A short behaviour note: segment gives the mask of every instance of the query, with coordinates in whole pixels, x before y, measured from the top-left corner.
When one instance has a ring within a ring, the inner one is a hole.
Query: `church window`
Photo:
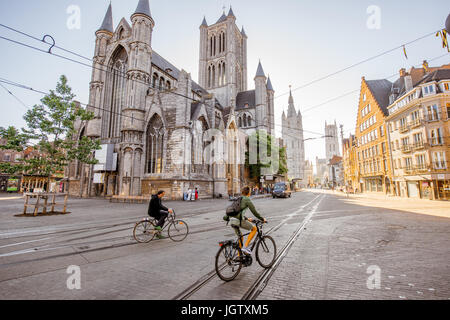
[[[164,132],[164,126],[162,121],[159,115],[155,114],[151,119],[148,126],[147,131],[147,156],[146,173],[162,173],[163,152]]]
[[[252,120],[250,116],[248,116],[247,122],[249,127],[250,126],[252,125]]]
[[[211,87],[215,87],[216,70],[216,69],[214,65],[212,67],[211,83]]]
[[[223,43],[222,46],[222,51],[224,52],[226,49],[226,35],[227,34],[223,33],[222,38]]]
[[[128,58],[125,49],[120,45],[116,50],[111,59],[108,66],[108,74],[106,100],[105,105],[110,107],[104,111],[104,126],[105,130],[103,133],[103,138],[111,138],[118,137],[120,133],[120,113],[121,115],[123,105],[126,104],[125,96],[126,88],[126,80],[123,76],[126,71],[127,62]]]
[[[222,73],[221,77],[222,79],[221,78],[222,85],[225,85],[226,83],[226,69],[225,62],[223,62],[222,65]]]
[[[159,83],[159,90],[164,90],[165,80],[163,77],[161,77]]]
[[[240,116],[238,119],[238,127],[242,127],[242,119]]]
[[[222,67],[221,63],[219,63],[218,68],[218,85],[221,86],[222,84]]]
[[[153,88],[156,88],[158,85],[158,76],[155,72],[153,75]]]
[[[203,153],[208,143],[204,141],[204,133],[208,130],[208,126],[206,121],[203,116],[196,121],[194,123],[191,142],[191,172],[196,173],[200,173],[209,172],[209,165],[207,165],[203,156]]]
[[[171,85],[169,81],[167,81],[166,84],[166,89],[169,90],[171,89]]]
[[[244,127],[247,127],[247,117],[244,113],[243,117],[243,121]]]

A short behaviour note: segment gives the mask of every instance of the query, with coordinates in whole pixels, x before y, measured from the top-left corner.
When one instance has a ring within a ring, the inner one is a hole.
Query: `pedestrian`
[[[197,201],[199,198],[198,190],[199,189],[195,188],[195,200]]]

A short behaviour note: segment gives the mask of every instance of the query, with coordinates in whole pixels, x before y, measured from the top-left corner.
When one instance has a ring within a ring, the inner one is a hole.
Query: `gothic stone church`
[[[101,140],[102,144],[112,144],[117,157],[117,171],[95,172],[94,166],[74,162],[68,169],[69,193],[79,196],[148,195],[164,189],[169,199],[180,199],[189,188],[198,188],[201,197],[236,194],[246,182],[243,157],[245,157],[245,136],[258,129],[264,129],[269,133],[274,133],[274,90],[260,63],[254,76],[255,90],[247,90],[247,36],[243,28],[239,29],[231,7],[227,16],[223,14],[214,24],[208,25],[205,18],[200,26],[199,79],[196,84],[188,72],[173,65],[155,51],[152,45],[152,36],[155,25],[148,0],[139,0],[136,11],[131,15],[131,26],[124,17],[114,30],[111,4],[108,9],[100,29],[96,31],[96,42],[88,109],[96,115],[93,120],[78,123],[79,135]],[[205,147],[212,143],[221,144],[217,150],[225,150],[226,157],[214,162],[208,161],[204,155]],[[218,130],[226,137],[222,140],[208,139],[204,131]],[[96,173],[103,175],[100,183],[93,179]]]

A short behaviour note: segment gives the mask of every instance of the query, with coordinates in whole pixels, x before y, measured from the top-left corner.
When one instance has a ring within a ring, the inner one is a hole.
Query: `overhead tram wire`
[[[126,74],[125,72],[112,68],[112,70],[107,70],[103,69],[57,54],[17,41],[0,36],[0,38],[44,53],[50,54],[63,59],[94,69],[111,73],[115,71],[118,73]],[[355,66],[371,60],[384,54],[386,54],[392,51],[427,37],[435,33],[431,33],[406,43],[405,44],[387,51],[376,56],[366,59],[351,66],[331,74],[323,78],[331,76]],[[26,33],[4,25],[0,23],[0,26],[28,37],[34,40],[50,45],[52,44],[42,40]],[[314,108],[321,106],[354,93],[358,90],[353,91],[329,100],[325,102],[307,109],[303,112],[306,112]],[[91,62],[95,62],[94,60],[81,55],[77,53],[56,45],[54,47],[87,60]],[[202,102],[175,92],[163,91],[165,93],[175,94],[196,102]],[[129,79],[125,76],[120,76],[123,78],[132,81],[144,84],[148,86],[149,84],[145,82],[134,79]],[[102,108],[97,108],[109,112],[116,113]],[[290,93],[288,92],[276,97],[277,98]],[[320,133],[309,131],[309,133],[319,134]],[[445,56],[446,54],[431,60],[429,61]],[[314,83],[320,81],[319,79],[313,81]],[[98,64],[107,67],[103,64],[96,62]],[[301,88],[300,87],[293,90],[294,91]],[[394,74],[388,78],[395,76]],[[304,132],[308,132],[307,130],[303,130]],[[94,107],[89,105],[89,107],[96,108]],[[308,83],[304,86],[310,85]],[[87,106],[86,104],[82,104]]]
[[[349,66],[336,71],[322,77],[316,79],[307,83],[296,88],[292,89],[292,92],[302,89],[318,82],[322,81],[335,75],[350,69],[367,62],[387,54],[399,49],[403,48],[405,46],[421,40],[428,37],[432,35],[435,35],[438,30],[437,30],[420,37],[411,41],[405,43],[394,48],[385,51],[381,53],[363,60],[359,62],[353,64]],[[288,92],[281,94],[274,98],[275,99],[279,98],[286,95],[290,93],[291,92]]]
[[[1,39],[23,46],[43,53],[47,54],[75,63],[82,65],[88,68],[94,69],[106,72],[111,74],[115,72],[120,77],[128,81],[132,81],[132,82],[144,84],[150,88],[152,86],[148,83],[140,80],[134,79],[130,79],[126,76],[126,72],[121,71],[115,68],[111,68],[111,70],[105,69],[100,68],[77,60],[42,49],[25,43],[8,38],[0,36],[0,40]],[[194,102],[200,103],[201,101],[192,98],[175,92],[166,90],[162,92],[164,93],[173,94],[185,98]],[[52,45],[44,41],[39,40],[40,42],[44,42],[46,45]],[[98,62],[95,63],[106,67],[105,65]],[[65,50],[69,52],[71,51]]]
[[[312,81],[306,84],[296,88],[291,91],[295,91],[308,86],[312,84],[326,79],[332,76],[364,63],[396,50],[405,46],[421,40],[437,33],[434,31],[416,39],[371,57],[370,57],[352,65]],[[84,64],[81,62],[62,56],[46,51],[38,49],[40,51],[51,54],[64,59],[67,59],[74,62],[79,63],[88,67],[93,68],[111,73],[115,71],[120,74],[126,74],[125,72],[112,68],[112,70],[106,70],[95,67],[91,65]],[[37,41],[46,43],[48,46],[52,44],[26,33],[0,23],[0,26],[6,28],[10,30],[28,37]],[[79,54],[75,52],[56,45],[52,46],[66,52],[106,67],[107,68],[109,67],[105,65],[97,62],[92,59]],[[171,93],[191,100],[195,102],[202,102],[192,98],[173,92],[168,91],[165,93]],[[133,81],[147,85],[148,83],[141,81],[135,79],[131,80],[125,77],[129,81]],[[281,97],[290,93],[289,91],[274,98],[275,99]],[[35,49],[34,47],[26,45],[31,48]],[[0,36],[7,41],[8,39]]]
[[[28,106],[20,99],[15,95],[7,88],[1,83],[0,82],[0,86],[12,96],[25,108],[27,109],[25,110],[29,110]]]

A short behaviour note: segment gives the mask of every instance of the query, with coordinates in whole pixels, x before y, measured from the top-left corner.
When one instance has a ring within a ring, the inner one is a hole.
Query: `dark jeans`
[[[167,218],[169,213],[168,211],[161,210],[160,209],[159,214],[154,214],[153,217],[157,220],[158,220],[156,227],[160,227],[162,228],[166,219]]]

